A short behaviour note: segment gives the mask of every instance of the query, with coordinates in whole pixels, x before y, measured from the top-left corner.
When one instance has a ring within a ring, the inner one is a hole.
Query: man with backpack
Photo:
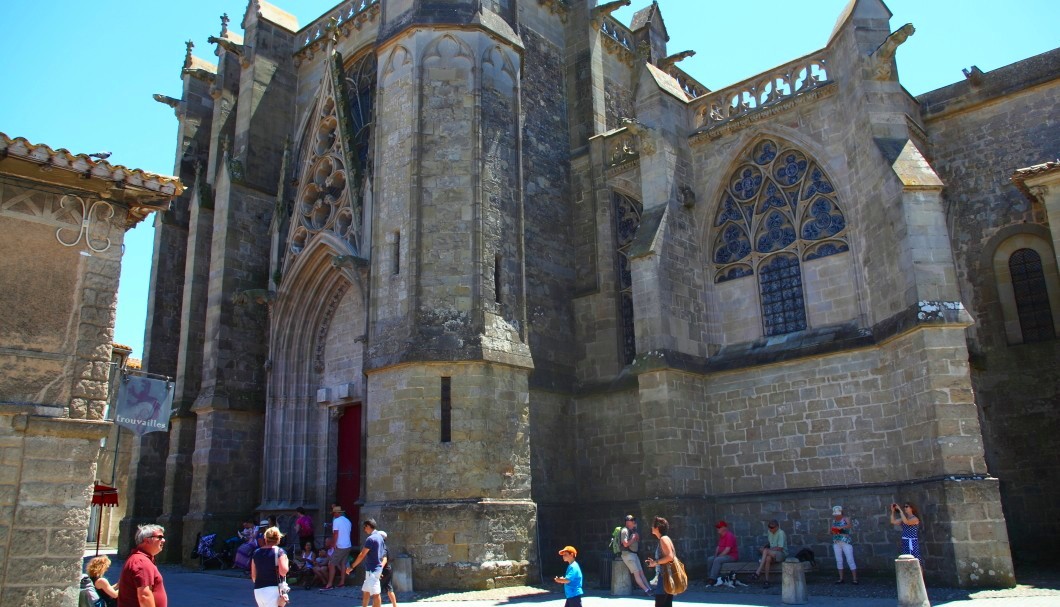
[[[634,515],[626,515],[624,527],[619,530],[618,543],[619,555],[633,576],[638,586],[645,594],[651,596],[652,592],[645,575],[638,555],[640,538]]]

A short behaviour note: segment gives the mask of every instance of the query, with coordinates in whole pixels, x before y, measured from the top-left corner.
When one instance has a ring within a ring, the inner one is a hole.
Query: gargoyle
[[[160,94],[153,94],[152,98],[156,101],[171,107],[175,109],[179,107],[180,100],[175,98]]]
[[[663,59],[659,63],[659,68],[665,70],[670,67],[683,60],[697,55],[694,50],[687,50],[682,52],[671,55]]]
[[[331,264],[336,268],[356,269],[364,266],[368,263],[365,259],[352,255],[334,255],[331,259]]]
[[[266,289],[250,289],[237,292],[231,298],[232,303],[236,305],[246,305],[252,302],[261,305],[269,305],[275,298],[276,292]]]
[[[244,56],[245,50],[245,46],[234,42],[226,38],[220,37],[210,36],[207,41],[212,44],[216,44],[227,51],[232,53],[241,58]]]
[[[889,35],[885,41],[875,50],[870,59],[873,63],[873,77],[877,80],[886,80],[891,78],[893,73],[893,60],[897,48],[915,33],[915,28],[910,22]]]
[[[603,19],[618,9],[631,5],[631,0],[614,0],[597,6],[592,11],[592,19],[594,23],[601,23]]]

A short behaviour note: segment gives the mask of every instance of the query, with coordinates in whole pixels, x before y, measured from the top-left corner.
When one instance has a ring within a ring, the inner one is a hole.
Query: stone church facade
[[[282,524],[299,505],[324,521],[336,501],[357,517],[374,516],[390,534],[392,552],[411,555],[416,588],[473,588],[532,582],[557,567],[550,555],[566,543],[602,557],[608,531],[624,513],[667,516],[681,555],[696,572],[712,552],[715,519],[728,519],[746,551],[758,543],[767,519],[779,518],[793,545],[829,554],[828,513],[837,502],[854,518],[859,561],[865,569],[890,569],[898,538],[885,520],[888,503],[911,499],[923,511],[925,570],[932,578],[964,586],[1012,585],[1014,559],[1043,557],[1032,536],[1056,527],[1056,470],[1044,464],[1057,452],[1057,338],[1060,308],[1057,267],[1057,101],[1060,67],[1055,51],[913,99],[901,86],[893,54],[914,29],[893,27],[880,0],[853,0],[822,49],[723,90],[711,91],[677,66],[686,53],[670,53],[662,5],[653,3],[624,25],[610,15],[622,2],[543,0],[360,0],[345,2],[305,27],[274,5],[254,0],[236,34],[225,17],[213,44],[215,64],[186,51],[181,99],[156,95],[180,120],[176,171],[189,188],[158,222],[144,368],[177,378],[171,432],[148,435],[134,447],[126,525],[160,519],[172,539],[169,557],[185,557],[199,532],[230,532],[253,512],[280,514]]]

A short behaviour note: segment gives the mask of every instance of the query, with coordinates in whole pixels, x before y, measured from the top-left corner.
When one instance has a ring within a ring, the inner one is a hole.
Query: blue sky
[[[238,30],[247,2],[236,0],[184,0],[177,2],[126,0],[29,2],[22,0],[0,2],[0,54],[0,132],[80,153],[111,151],[110,162],[164,174],[173,174],[177,123],[172,109],[150,99],[153,92],[178,97],[185,40],[192,39],[198,57],[215,60],[207,37],[219,33],[221,13],[228,12],[232,29]],[[914,96],[963,79],[961,69],[975,64],[985,72],[1059,46],[1060,2],[1041,0],[891,0],[892,30],[911,21],[918,31],[896,52],[901,81]],[[697,50],[697,55],[680,66],[711,89],[718,89],[823,47],[847,0],[725,2],[720,0],[659,0],[670,38],[669,51]],[[115,340],[133,347],[135,358],[142,355],[153,233],[149,221],[127,233]],[[330,0],[272,0],[306,24],[336,4]],[[615,13],[627,25],[634,11],[650,4],[650,0],[634,0],[632,6]]]

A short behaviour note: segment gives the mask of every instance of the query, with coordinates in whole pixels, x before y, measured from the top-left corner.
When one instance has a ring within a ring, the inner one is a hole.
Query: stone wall
[[[391,533],[390,551],[412,555],[416,588],[488,587],[523,584],[536,579],[537,552],[534,544],[537,510],[530,498],[529,399],[526,370],[481,363],[408,365],[370,372],[367,396],[367,470],[364,515],[376,515],[380,525]],[[451,378],[451,430],[448,440],[442,435],[441,378]]]
[[[25,607],[70,606],[76,604],[75,586],[80,574],[100,441],[113,426],[102,420],[110,393],[112,343],[126,207],[85,194],[10,177],[5,170],[0,185],[0,230],[4,237],[0,262],[0,306],[5,311],[0,320],[0,476],[0,537],[6,538],[0,550],[0,605]],[[82,232],[82,213],[90,214]]]
[[[1010,343],[998,291],[999,278],[994,269],[994,251],[1008,239],[1020,235],[1039,236],[1030,228],[1044,225],[1044,211],[1009,182],[1014,170],[1056,158],[1060,124],[1050,119],[1060,101],[1059,51],[1053,51],[985,74],[979,82],[964,81],[921,96],[934,164],[946,186],[943,192],[963,298],[977,322],[969,332],[973,380],[982,418],[987,461],[991,472],[998,477],[1015,559],[1028,562],[1052,559],[1051,552],[1039,538],[1060,533],[1060,483],[1051,462],[1060,456],[1060,390],[1054,380],[1060,345],[1057,340],[1026,344]]]

